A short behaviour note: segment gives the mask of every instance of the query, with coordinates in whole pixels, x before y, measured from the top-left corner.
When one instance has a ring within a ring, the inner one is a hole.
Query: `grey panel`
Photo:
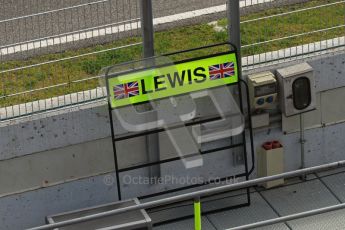
[[[345,143],[344,139],[345,135],[345,123],[341,123],[336,125],[327,126],[323,135],[324,141],[324,147],[323,145],[324,150],[323,155],[325,155],[327,162],[332,162],[336,161],[343,160],[345,159]]]
[[[345,123],[338,123],[340,124],[327,126],[323,128],[317,129],[307,130],[306,133],[306,163],[307,167],[312,166],[328,163],[345,159],[345,144],[344,140],[345,132]],[[296,147],[298,147],[295,154],[298,155],[300,154],[298,139],[297,140]],[[292,148],[292,146],[288,144],[288,148]]]
[[[319,129],[315,129],[307,130],[305,133],[305,137],[306,141],[305,146],[305,153],[306,167],[309,167],[322,164],[327,162],[327,154],[324,154],[324,150],[323,146],[325,145],[324,137],[325,133],[325,129],[321,128]],[[300,149],[299,132],[298,135],[298,139],[296,145],[298,149],[296,153],[300,156],[301,151]]]
[[[54,185],[68,181],[94,176],[114,171],[114,156],[111,150],[111,140],[108,138],[84,143],[37,153],[25,156],[2,161],[0,161],[0,195],[2,196],[35,189]]]
[[[136,165],[144,164],[148,162],[147,154],[143,151],[145,148],[146,140],[144,135],[143,137],[139,137],[116,142],[116,151],[118,162],[119,169],[124,169],[122,168],[130,167]]]
[[[320,208],[337,204],[339,203],[335,197],[331,193],[319,180],[312,180],[306,182],[283,187],[278,188],[261,192],[262,194],[277,212],[282,216],[306,211]]]
[[[345,70],[344,65],[345,61],[345,57],[344,53],[340,52],[335,54],[334,53],[329,56],[310,61],[309,64],[314,68],[316,80],[316,88],[317,92],[324,91],[339,87],[345,86],[345,80],[344,76]]]
[[[321,127],[321,106],[320,108],[321,100],[321,94],[317,92],[316,97],[316,110],[313,110],[309,112],[307,112],[303,114],[305,121],[305,127],[306,129],[311,128]],[[286,133],[299,132],[300,128],[300,116],[298,115],[287,117],[283,114],[282,117],[282,131]]]
[[[344,218],[345,214],[345,210],[340,210],[338,211],[330,212],[323,214],[313,216],[306,218],[301,219],[288,222],[290,226],[293,230],[343,230],[345,225],[345,220]]]
[[[194,228],[194,219],[186,219],[188,220],[184,220],[176,222],[163,225],[152,228],[155,230],[193,230]],[[216,230],[208,220],[206,217],[203,217],[202,220],[202,229],[205,230]]]
[[[344,103],[345,93],[345,87],[335,89],[324,92],[321,93],[321,97],[322,119],[322,123],[324,124],[335,123],[343,121],[345,121],[345,107]]]
[[[88,178],[59,185],[41,189],[16,195],[7,196],[0,199],[0,230],[20,230],[45,224],[45,217],[54,214],[108,203],[113,202],[117,200],[117,192],[115,180],[115,174],[107,174]]]
[[[345,202],[345,173],[340,173],[338,174],[337,174],[321,178],[321,179],[342,202]]]
[[[53,111],[48,113],[44,113],[0,123],[0,144],[2,148],[0,148],[0,160],[8,159],[34,153],[53,149],[86,142],[103,138],[110,136],[110,129],[109,125],[108,112],[104,102],[96,102],[94,103],[75,106]]]
[[[265,200],[257,193],[252,193],[251,200],[252,202],[250,206],[221,212],[209,215],[207,215],[212,224],[218,229],[225,229],[233,227],[239,226],[264,220],[278,217],[276,213],[272,210]],[[275,225],[258,228],[264,230],[264,229],[281,230],[289,229],[285,224],[277,224]]]

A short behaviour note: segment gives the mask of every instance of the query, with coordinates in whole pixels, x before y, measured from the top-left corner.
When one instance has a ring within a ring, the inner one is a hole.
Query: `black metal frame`
[[[246,144],[246,133],[245,128],[241,135],[242,139],[241,143],[236,144],[200,152],[200,154],[207,154],[221,151],[222,150],[229,149],[242,146],[243,148],[245,172],[235,175],[228,176],[220,179],[222,181],[236,177],[244,177],[247,181],[251,173],[253,172],[255,165],[253,142],[253,136],[250,112],[249,97],[248,86],[246,82],[242,80],[241,69],[237,62],[238,77],[239,81],[235,83],[229,84],[226,86],[231,86],[233,85],[238,87],[239,95],[240,109],[243,115],[244,110],[241,83],[245,84],[247,103],[249,126],[249,130],[251,146],[251,151],[252,165],[250,170],[248,166],[248,160]],[[178,157],[167,159],[155,162],[151,162],[126,168],[119,169],[118,164],[118,160],[116,152],[116,141],[121,141],[129,139],[154,133],[159,133],[165,130],[163,128],[159,128],[138,133],[128,135],[120,137],[116,137],[114,131],[114,123],[111,105],[109,96],[108,97],[108,106],[112,139],[112,143],[114,154],[117,188],[119,200],[122,200],[120,177],[120,173],[133,170],[162,164],[179,160],[181,159]],[[235,53],[237,59],[239,57],[236,47],[228,42],[217,44],[181,51],[167,54],[161,56],[169,56],[189,52],[191,52],[223,45],[229,45],[230,48],[228,52],[224,52],[180,61],[165,65],[159,65],[157,66],[153,65],[147,68],[142,68],[109,75],[110,70],[114,67],[109,67],[106,71],[106,86],[108,95],[110,95],[109,88],[109,78],[113,78],[122,75],[139,71],[155,68],[183,63],[217,56],[225,54],[231,54]],[[139,197],[139,199],[143,199],[192,188],[209,184],[214,181],[209,181],[209,182],[182,187]],[[197,121],[187,122],[184,124],[187,126],[204,123],[217,120],[222,118],[218,116]],[[236,207],[250,205],[250,192],[248,187],[247,190],[247,202],[240,205],[236,205]],[[142,59],[142,61],[146,61],[154,59],[160,56],[156,56],[154,57]],[[134,63],[138,61],[130,61],[132,62],[123,63],[122,65]],[[142,104],[141,102],[136,104]],[[193,154],[188,156],[193,156]]]

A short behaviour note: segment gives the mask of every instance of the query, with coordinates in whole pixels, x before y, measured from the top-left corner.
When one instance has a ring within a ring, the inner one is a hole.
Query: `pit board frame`
[[[160,68],[167,66],[192,62],[228,54],[235,55],[236,61],[237,81],[225,85],[229,87],[233,86],[238,88],[239,96],[240,109],[243,115],[245,107],[246,107],[248,118],[248,128],[250,140],[251,154],[251,166],[249,167],[248,157],[246,143],[246,129],[245,127],[242,133],[242,141],[240,143],[205,151],[200,153],[201,155],[214,153],[228,149],[242,147],[243,149],[244,161],[244,172],[221,178],[220,181],[224,181],[233,178],[244,178],[248,180],[250,175],[253,173],[255,166],[253,134],[250,111],[249,92],[247,83],[242,78],[241,67],[239,66],[238,57],[239,57],[238,50],[234,45],[229,42],[220,43],[176,52],[150,58],[143,59],[140,61],[149,61],[155,58],[163,57],[167,57],[184,53],[193,52],[214,47],[227,45],[230,49],[225,52],[221,52],[209,55],[205,55],[200,57],[187,59],[175,62],[165,65],[153,65],[147,68],[143,67],[138,69],[125,71],[114,74],[109,74],[112,69],[117,66],[108,67],[105,71],[105,77],[108,103],[108,107],[114,155],[117,189],[119,200],[122,200],[121,186],[120,179],[120,174],[129,171],[141,168],[147,168],[151,166],[164,164],[170,162],[180,160],[180,157],[171,158],[147,163],[119,169],[118,158],[116,148],[116,142],[138,137],[162,132],[166,129],[162,128],[159,128],[117,137],[114,132],[114,123],[113,110],[121,107],[116,107],[112,106],[112,101],[109,95],[113,95],[110,88],[109,80],[125,75],[127,75],[151,69]],[[214,183],[216,181],[210,181],[205,183],[186,186],[180,188],[172,189],[143,196],[137,197],[140,199],[145,199],[167,194],[181,191]],[[203,214],[212,213],[240,207],[249,206],[251,202],[250,195],[250,189],[246,188],[246,202],[229,207],[203,212]],[[220,117],[211,117],[213,118],[202,119],[197,121],[193,121],[185,123],[186,126],[201,124],[213,121],[220,119]],[[244,103],[242,98],[243,84],[245,87],[246,103]],[[192,215],[179,218],[175,218],[174,221],[192,217]],[[121,65],[135,63],[139,61],[130,61]],[[147,102],[139,102],[138,103],[134,103],[131,105],[139,105]],[[160,222],[158,225],[172,221],[168,221]],[[174,95],[179,96],[190,92]],[[208,197],[200,197],[202,199]]]

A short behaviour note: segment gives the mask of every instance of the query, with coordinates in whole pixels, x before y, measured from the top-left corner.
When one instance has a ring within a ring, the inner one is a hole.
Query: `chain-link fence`
[[[142,57],[141,19],[140,0],[0,0],[0,75],[1,79],[0,98],[0,121],[15,117],[87,101],[100,99],[105,96],[98,84],[100,70],[104,67]],[[243,68],[250,68],[274,60],[284,61],[324,52],[345,45],[345,0],[241,0],[241,25]],[[189,1],[181,0],[173,1],[153,0],[153,7],[155,34],[155,50],[157,54],[227,41],[229,38],[227,30],[227,0],[195,0]]]

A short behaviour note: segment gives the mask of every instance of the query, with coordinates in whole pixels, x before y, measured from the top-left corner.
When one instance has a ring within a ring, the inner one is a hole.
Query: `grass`
[[[54,63],[3,74],[1,76],[1,82],[0,95],[10,95],[14,93],[40,88],[95,76],[105,67],[119,63],[142,58],[142,50],[141,45],[107,52]],[[345,4],[339,4],[332,6],[288,15],[249,23],[243,23],[241,28],[242,44],[245,45],[263,41],[339,25],[344,23],[345,13]],[[155,52],[160,54],[227,41],[227,32],[215,32],[211,26],[206,24],[197,25],[175,28],[170,30],[155,33]],[[98,80],[90,80],[26,94],[18,96],[0,98],[0,107],[57,96],[84,90],[93,89],[99,85]],[[22,61],[10,61],[1,63],[1,69],[5,70],[39,63],[111,48],[141,41],[139,37],[132,37],[106,44],[75,50],[71,50],[61,53],[45,55]],[[243,49],[243,55],[251,55],[318,41],[345,35],[344,27],[323,33],[317,33],[295,38],[287,39],[262,45],[250,47]],[[314,0],[306,3],[271,9],[245,16],[242,21],[289,11],[307,7],[315,6],[336,1],[324,0]],[[228,22],[224,19],[219,21],[219,25],[225,26]],[[187,56],[183,55],[177,58],[184,58]]]

